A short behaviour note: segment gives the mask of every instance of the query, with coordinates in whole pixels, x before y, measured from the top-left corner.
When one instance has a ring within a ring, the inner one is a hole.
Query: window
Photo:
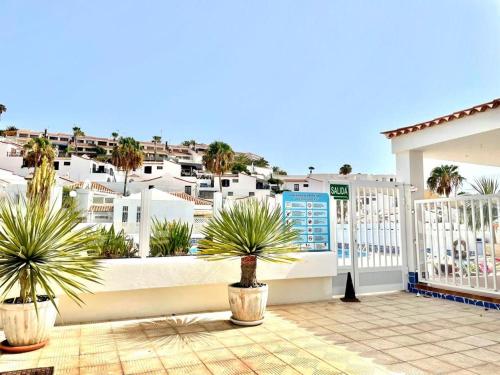
[[[128,221],[128,206],[123,206],[122,211],[122,223],[127,223]]]
[[[140,223],[141,217],[141,207],[139,206],[137,207],[136,218],[136,222],[139,223]]]
[[[145,166],[144,169],[144,173],[147,174],[151,174],[152,172],[152,166]]]
[[[163,166],[157,166],[157,170],[163,170]]]
[[[104,199],[104,203],[111,204],[113,203],[114,199],[111,197],[105,197]]]
[[[304,189],[305,188],[308,188],[309,186],[309,184],[307,183],[305,184],[303,184]]]
[[[212,191],[200,191],[199,193],[199,197],[203,199],[213,199],[213,196],[214,192]]]
[[[53,166],[54,164],[54,170],[59,170],[59,161],[54,161]]]
[[[65,166],[70,166],[71,164],[71,162],[69,161],[64,161],[63,164]]]
[[[255,192],[249,192],[249,197],[251,197],[255,196]]]
[[[239,181],[239,179],[235,178],[236,179],[232,179],[233,184],[234,183],[238,183]]]
[[[104,197],[93,197],[93,203],[96,204],[100,204],[104,203]]]
[[[228,196],[233,196],[234,195],[233,192],[228,192]]]
[[[230,180],[228,179],[223,179],[222,182],[222,187],[229,187],[230,185]]]
[[[193,194],[192,193],[192,187],[190,186],[185,186],[185,193],[189,195]]]
[[[294,189],[292,190],[296,191],[299,191],[299,184],[294,184]]]

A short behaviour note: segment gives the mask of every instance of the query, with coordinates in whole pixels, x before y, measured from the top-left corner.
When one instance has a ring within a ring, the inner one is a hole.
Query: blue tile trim
[[[409,272],[408,277],[407,292],[413,293],[422,295],[430,297],[444,299],[454,301],[460,303],[468,304],[487,309],[500,310],[500,303],[493,303],[485,301],[478,299],[473,299],[454,295],[450,290],[450,293],[443,293],[431,291],[424,290],[418,288],[418,274],[414,272]]]

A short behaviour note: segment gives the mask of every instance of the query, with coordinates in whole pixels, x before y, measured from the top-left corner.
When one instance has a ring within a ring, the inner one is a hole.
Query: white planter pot
[[[257,325],[262,323],[266,307],[268,295],[268,286],[265,285],[257,288],[241,288],[230,286],[228,286],[228,290],[229,302],[232,313],[231,321],[236,324],[241,325]]]
[[[0,303],[0,316],[6,338],[10,346],[26,346],[40,343],[48,340],[50,332],[54,325],[57,315],[57,311],[50,301],[37,302],[38,310],[38,317],[33,303],[23,304],[14,304]],[[58,303],[58,299],[55,299],[56,303]]]

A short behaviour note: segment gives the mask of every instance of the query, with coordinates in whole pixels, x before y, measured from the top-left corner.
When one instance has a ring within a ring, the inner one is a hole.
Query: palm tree
[[[352,168],[351,165],[347,164],[345,164],[341,166],[339,170],[339,174],[343,175],[347,175],[351,173],[352,172]]]
[[[471,187],[474,189],[477,194],[483,195],[487,195],[496,194],[500,193],[500,184],[498,180],[493,178],[481,177],[482,178],[474,179],[474,183],[470,183]]]
[[[185,146],[189,147],[193,149],[196,145],[196,141],[193,139],[189,140],[187,140],[182,142],[182,145]]]
[[[280,175],[287,175],[287,172],[283,170],[278,166],[273,166],[272,169],[273,174]]]
[[[55,150],[50,142],[47,138],[39,137],[37,138],[33,138],[27,143],[23,146],[25,151],[24,160],[25,166],[29,168],[34,167],[36,172],[36,168],[42,164],[43,158],[46,158],[49,164],[53,164],[56,155]]]
[[[0,118],[1,116],[1,115],[7,111],[7,107],[5,105],[1,104],[0,105]]]
[[[269,162],[265,159],[261,157],[261,158],[253,162],[253,165],[257,167],[267,168],[269,166]]]
[[[118,139],[119,133],[117,132],[112,132],[111,135],[114,141],[116,141],[117,137]]]
[[[223,142],[219,141],[215,141],[210,144],[207,151],[203,157],[203,161],[207,170],[219,176],[219,188],[222,193],[222,176],[225,172],[230,171],[233,163],[234,156],[234,152],[231,147],[227,144]]]
[[[157,158],[157,144],[160,143],[161,143],[161,136],[153,136],[152,141],[154,144],[154,159],[156,162]]]
[[[116,166],[117,168],[125,171],[125,175],[124,188],[123,195],[125,196],[127,191],[126,188],[127,188],[128,176],[129,172],[138,168],[143,164],[144,154],[138,141],[131,137],[123,137],[119,139],[118,144],[113,148],[112,157],[112,164]]]
[[[490,223],[489,210],[489,205],[485,202],[481,205],[478,200],[475,204],[470,201],[464,201],[464,209],[467,210],[467,226],[475,232],[481,229],[481,226],[488,227]],[[497,179],[484,177],[475,179],[473,183],[469,183],[476,193],[480,195],[491,195],[500,193],[500,184]],[[492,223],[498,222],[500,207],[492,200],[491,205]],[[496,244],[496,234],[494,229],[491,234],[492,236],[492,243]],[[481,212],[482,211],[483,222],[481,225]],[[474,226],[473,213],[476,219]]]
[[[85,136],[85,134],[81,129],[80,127],[76,126],[75,126],[72,128],[73,132],[73,139],[75,146],[75,150],[77,154],[78,152],[77,138],[80,136]]]
[[[459,174],[458,166],[454,165],[441,165],[432,169],[430,176],[427,180],[427,185],[430,190],[440,195],[444,195],[449,198],[450,193],[454,190],[461,186],[465,178]]]

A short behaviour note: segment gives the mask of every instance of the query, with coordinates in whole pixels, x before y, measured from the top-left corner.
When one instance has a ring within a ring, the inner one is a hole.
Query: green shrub
[[[109,258],[128,258],[137,256],[138,249],[134,244],[133,240],[127,238],[123,229],[117,233],[113,225],[108,230],[104,227],[96,231],[97,237],[95,243],[95,252],[98,257]]]
[[[192,232],[192,226],[186,223],[182,223],[181,221],[175,221],[169,222],[165,220],[161,221],[153,219],[152,232],[150,242],[150,255],[156,257],[180,255],[184,255],[189,252]]]

